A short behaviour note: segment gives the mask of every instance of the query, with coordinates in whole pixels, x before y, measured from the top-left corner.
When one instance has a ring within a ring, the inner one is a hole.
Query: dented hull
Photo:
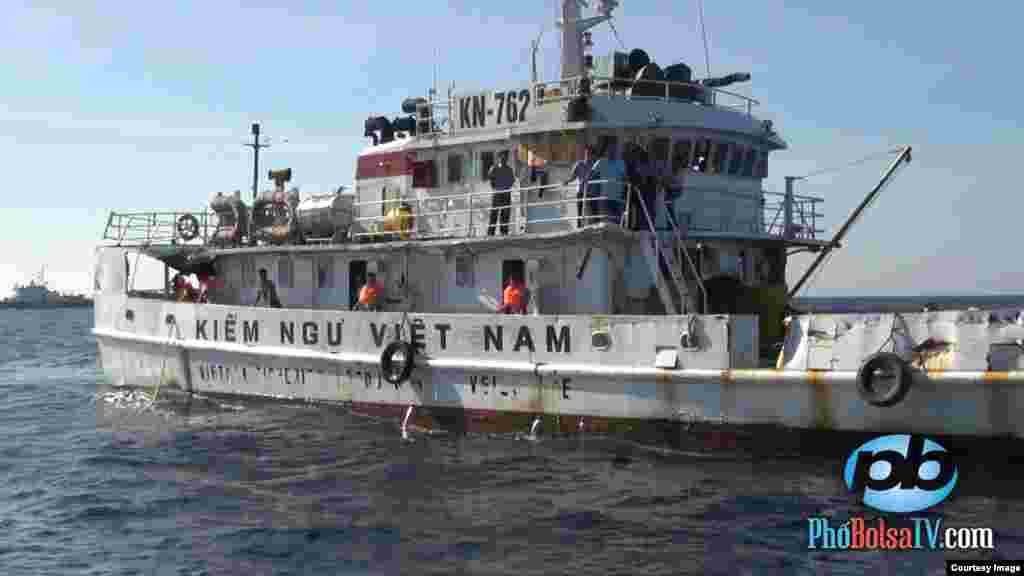
[[[909,394],[895,406],[880,408],[867,403],[858,394],[856,363],[833,370],[792,368],[789,364],[813,361],[807,339],[795,324],[777,369],[757,369],[757,318],[718,316],[686,317],[556,317],[481,315],[380,314],[318,310],[279,310],[228,306],[181,304],[114,294],[96,297],[96,335],[102,369],[113,385],[170,387],[193,393],[256,396],[347,404],[361,412],[399,418],[413,405],[416,425],[455,431],[526,432],[536,417],[544,421],[544,431],[613,433],[681,444],[728,448],[773,438],[799,451],[806,443],[800,433],[826,431],[865,433],[900,431],[937,435],[1021,438],[1024,430],[1015,410],[1022,402],[1024,371],[961,370],[951,359],[942,371],[915,370]],[[381,350],[396,338],[411,342],[420,349],[410,380],[397,384],[386,382],[380,371]],[[874,343],[862,335],[858,346],[871,348]],[[833,348],[843,343],[833,330]]]

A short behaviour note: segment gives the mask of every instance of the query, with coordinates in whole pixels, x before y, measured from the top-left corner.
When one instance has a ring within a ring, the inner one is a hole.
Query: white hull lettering
[[[439,323],[434,325],[434,329],[438,332],[440,339],[440,346],[441,350],[447,350],[447,333],[451,326],[450,324],[443,323]]]
[[[224,384],[237,384],[248,383],[257,378],[265,380],[275,377],[288,386],[302,386],[306,384],[307,377],[314,374],[323,375],[328,374],[321,370],[298,368],[234,365],[226,365],[202,363],[196,366],[200,382],[206,382]]]
[[[484,326],[484,351],[490,351],[493,346],[496,351],[503,351],[503,346],[502,336],[503,334],[503,326],[498,326],[494,327],[488,326]]]
[[[224,339],[228,342],[236,342],[236,329],[237,320],[234,314],[228,314],[225,320],[224,327]]]
[[[260,322],[255,320],[240,321],[234,313],[227,315],[223,321],[207,319],[196,319],[195,339],[211,341],[223,341],[232,343],[243,342],[247,344],[258,344],[260,340]],[[291,321],[281,321],[280,326],[280,343],[285,344],[300,344],[306,346],[317,346],[326,338],[327,344],[332,347],[342,346],[343,320],[320,322],[308,321],[298,323]]]
[[[535,352],[535,348],[531,332],[527,326],[521,326],[513,350],[518,352],[524,346],[531,352]]]
[[[487,388],[497,388],[498,384],[498,378],[494,375],[468,375],[468,383],[471,389],[471,392],[475,394],[477,391],[477,385],[484,389],[484,393],[486,393]]]
[[[249,321],[243,321],[242,325],[243,327],[243,339],[244,343],[259,343],[259,326],[258,322],[254,321],[250,323]]]
[[[563,326],[556,332],[556,326],[546,326],[546,346],[548,352],[571,353],[571,334],[569,326]],[[504,351],[504,333],[503,326],[484,326],[484,351]],[[518,352],[525,348],[531,352],[536,352],[535,340],[529,326],[521,326],[514,332],[516,336],[512,347],[513,351]]]
[[[420,351],[425,351],[430,344],[431,338],[435,338],[439,349],[448,351],[449,337],[454,327],[449,323],[434,323],[432,332],[422,318],[408,320],[407,326],[399,323],[389,325],[370,322],[370,335],[375,346],[381,348],[391,341],[408,341]],[[279,342],[283,345],[306,347],[316,347],[325,343],[332,348],[340,347],[343,343],[343,320],[327,321],[297,321],[285,320],[279,322]],[[206,341],[223,341],[233,343],[259,344],[262,330],[258,320],[241,320],[233,312],[222,319],[196,319],[195,338]],[[528,326],[484,325],[483,330],[483,351],[504,352],[507,344],[512,352],[536,352],[539,343],[533,330]],[[545,330],[544,338],[547,351],[567,354],[571,354],[571,333],[569,325],[557,326],[548,325]]]
[[[425,327],[423,321],[417,318],[410,323],[410,340],[412,345],[418,350],[423,350],[426,348],[425,335],[422,333]]]
[[[319,333],[318,326],[313,322],[302,322],[302,339],[304,345],[313,346],[317,344],[319,340]]]
[[[344,374],[350,386],[362,384],[367,389],[374,389],[381,390],[386,382],[383,378],[379,369],[346,369]],[[423,391],[423,383],[421,379],[417,378],[411,378],[409,383],[420,390]],[[400,390],[405,383],[397,383],[393,385],[395,390]]]
[[[559,334],[556,337],[555,326],[547,326],[547,352],[563,352],[569,354],[571,351],[570,345],[571,339],[569,325],[561,326]]]

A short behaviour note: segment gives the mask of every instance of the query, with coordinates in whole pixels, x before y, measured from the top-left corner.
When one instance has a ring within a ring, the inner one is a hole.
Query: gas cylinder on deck
[[[384,220],[384,231],[392,233],[397,233],[402,240],[407,240],[412,236],[412,232],[414,228],[415,219],[412,207],[407,203],[402,203],[400,206],[393,208],[386,213]]]

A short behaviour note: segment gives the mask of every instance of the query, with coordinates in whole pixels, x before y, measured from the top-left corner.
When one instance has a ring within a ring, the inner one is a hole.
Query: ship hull
[[[233,306],[183,304],[107,294],[96,298],[96,336],[101,367],[111,385],[141,387],[159,386],[189,394],[252,396],[350,405],[355,412],[401,420],[412,406],[411,423],[423,428],[453,432],[529,432],[538,419],[542,433],[605,433],[686,449],[725,449],[806,453],[828,448],[825,432],[843,435],[917,433],[946,438],[1022,438],[1024,426],[1016,416],[1016,407],[1023,404],[1024,372],[975,370],[915,371],[910,392],[895,406],[880,407],[864,402],[858,391],[856,370],[756,369],[757,337],[744,339],[749,318],[701,317],[699,327],[686,317],[547,317],[494,315],[381,314],[319,310],[280,310]],[[382,378],[381,351],[395,338],[413,342],[422,348],[409,379],[396,384]],[[680,330],[694,330],[700,349],[680,348]],[[671,357],[675,368],[657,367]]]
[[[68,308],[78,308],[93,307],[93,302],[59,303],[29,303],[7,302],[1,302],[0,309],[45,309]]]

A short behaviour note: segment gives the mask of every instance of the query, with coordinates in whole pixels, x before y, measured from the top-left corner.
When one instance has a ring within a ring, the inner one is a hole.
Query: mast
[[[563,0],[562,7],[562,17],[556,24],[562,31],[561,79],[563,80],[584,75],[584,51],[583,32],[599,24],[611,19],[611,12],[618,4],[618,0],[601,0],[597,10],[603,15],[581,19],[581,6],[588,7],[587,0]]]
[[[260,131],[260,127],[259,123],[253,123],[251,127],[251,133],[253,137],[253,142],[244,145],[253,149],[254,153],[253,178],[252,187],[252,215],[254,215],[258,192],[259,156],[260,149],[269,147],[270,143],[261,144],[259,141]],[[250,245],[256,245],[253,236],[253,222],[254,218],[251,215],[248,221],[248,233]]]

